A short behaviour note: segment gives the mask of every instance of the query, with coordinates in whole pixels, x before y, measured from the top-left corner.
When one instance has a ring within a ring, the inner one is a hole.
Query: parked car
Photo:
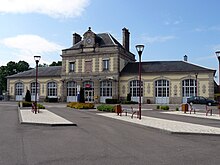
[[[217,101],[203,97],[204,96],[193,96],[187,99],[187,103],[200,104],[215,105],[219,104],[218,103]]]

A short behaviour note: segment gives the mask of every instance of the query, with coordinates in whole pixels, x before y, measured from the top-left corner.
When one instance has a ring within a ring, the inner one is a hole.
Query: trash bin
[[[115,111],[117,114],[118,116],[120,114],[121,116],[122,110],[121,105],[116,105],[115,110]]]
[[[182,104],[182,112],[183,110],[185,114],[188,110],[188,104]]]

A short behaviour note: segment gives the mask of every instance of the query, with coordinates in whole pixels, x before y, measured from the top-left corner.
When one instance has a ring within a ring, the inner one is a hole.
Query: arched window
[[[56,98],[57,96],[57,83],[53,82],[49,82],[47,86],[48,90],[48,97],[52,98]]]
[[[132,97],[139,97],[140,96],[139,81],[140,80],[132,80],[134,81],[130,81],[130,92]],[[143,83],[141,80],[141,96],[143,96]]]
[[[32,82],[31,85],[31,95],[35,95],[36,91],[36,85],[35,87],[36,82]],[[37,83],[37,90],[38,96],[40,91],[39,84],[39,83]]]
[[[169,97],[169,81],[167,80],[162,79],[160,80],[155,81],[155,97]]]
[[[16,101],[22,101],[23,99],[23,95],[22,95],[24,90],[23,87],[24,89],[23,84],[24,83],[18,82],[20,83],[16,83],[15,86],[15,97]]]
[[[112,96],[112,82],[110,81],[104,81],[100,82],[100,96],[103,97],[107,97]]]

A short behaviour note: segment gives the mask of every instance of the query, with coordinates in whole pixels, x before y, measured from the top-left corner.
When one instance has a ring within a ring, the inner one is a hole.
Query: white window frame
[[[110,64],[110,60],[108,59],[103,59],[103,71],[108,71],[109,69]]]
[[[75,62],[69,62],[69,72],[75,72]]]
[[[23,83],[19,82],[15,84],[15,95],[20,96],[23,94],[23,89],[24,87]]]
[[[111,97],[112,95],[112,82],[107,80],[105,81],[101,81],[100,84],[100,96],[103,97]]]
[[[47,85],[47,96],[50,98],[57,98],[57,83],[55,82],[49,82]]]

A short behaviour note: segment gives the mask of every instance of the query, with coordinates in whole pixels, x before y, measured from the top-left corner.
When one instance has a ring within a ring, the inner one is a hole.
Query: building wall
[[[43,78],[39,77],[38,79],[38,83],[40,84],[39,98],[41,101],[45,99],[47,95],[47,83],[50,82],[56,82],[57,84],[57,94],[58,98],[61,97],[62,85],[61,79],[60,77],[48,78],[50,77]],[[35,78],[24,78],[20,79],[9,79],[8,82],[9,87],[8,87],[10,99],[14,100],[15,98],[15,84],[19,82],[23,83],[23,96],[25,96],[27,90],[31,90],[31,83],[35,82]]]
[[[188,79],[196,79],[195,75],[193,74],[188,73],[184,74],[176,73],[172,73],[174,74],[160,74],[162,75],[154,74],[144,74],[142,75],[143,87],[143,103],[147,103],[148,98],[152,102],[150,103],[155,103],[155,81],[162,79],[168,80],[170,84],[169,93],[169,103],[181,103],[182,101],[182,94],[183,96],[182,89],[182,81]],[[214,98],[214,80],[213,73],[199,73],[197,80],[197,87],[198,91],[197,95],[199,96],[203,96],[209,98]],[[130,81],[134,80],[138,80],[140,78],[136,75],[128,75],[126,76],[120,76],[120,80],[119,93],[121,99],[126,99],[127,95],[130,91]]]

